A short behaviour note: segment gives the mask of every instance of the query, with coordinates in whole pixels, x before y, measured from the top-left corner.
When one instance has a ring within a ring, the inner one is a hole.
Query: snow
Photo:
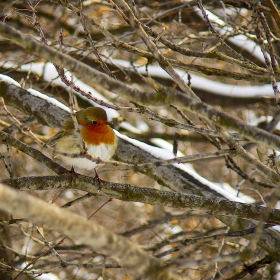
[[[173,234],[173,235],[183,231],[182,227],[178,225],[173,226],[173,225],[165,223],[164,225],[164,229],[166,233]]]
[[[185,171],[203,184],[207,185],[209,187],[213,190],[219,193],[223,196],[232,201],[248,203],[253,203],[255,200],[250,197],[239,192],[226,183],[213,183],[204,178],[198,174],[197,173],[193,168],[191,164],[179,164],[175,163],[177,164],[172,164],[176,167],[184,171]],[[170,157],[168,158],[164,158],[165,160],[174,158],[173,151],[172,153],[173,148],[172,144],[162,139],[155,138],[151,141],[164,149],[161,150],[167,151],[166,156]],[[157,155],[158,149],[154,155],[155,157],[159,157],[161,156],[161,152],[160,151]],[[179,151],[178,150],[177,156],[179,157],[186,156]]]
[[[18,69],[25,71],[29,71],[37,74],[43,77],[46,81],[58,86],[66,87],[59,77],[55,68],[52,63],[47,62],[47,63],[40,62],[38,63],[34,63],[23,65]],[[70,112],[69,108],[65,105],[54,98],[48,96],[42,93],[37,90],[31,88],[27,90],[34,96],[44,99],[58,107],[68,112]],[[107,99],[95,90],[86,84],[74,77],[73,76],[74,83],[84,91],[91,94],[95,98],[105,101],[107,103],[112,104]],[[134,133],[142,133],[147,131],[148,127],[146,123],[142,122],[136,127],[127,122],[123,122],[119,125],[123,128]],[[109,120],[119,117],[119,112],[115,110],[103,106],[99,106],[106,110],[107,115]],[[20,85],[14,80],[8,76],[1,75],[7,82],[12,83],[20,87]],[[96,103],[84,97],[80,94],[76,93],[78,95],[82,98],[86,100],[93,105],[96,106]],[[6,63],[4,67],[14,67],[13,63]],[[68,72],[64,73],[68,79],[71,79],[71,74]]]
[[[246,97],[269,96],[274,96],[274,93],[271,84],[260,85],[256,86],[247,86],[231,85],[209,80],[194,74],[193,73],[191,82],[193,87],[201,90],[214,92],[219,95],[235,97]],[[55,67],[50,63],[41,63],[34,63],[23,65],[21,66],[20,70],[30,71],[42,75],[45,80],[54,84],[65,87],[65,85],[58,76]],[[74,83],[86,92],[90,92],[93,97],[109,103],[111,103],[99,93],[81,81],[73,77]],[[171,79],[168,73],[165,72],[161,67],[154,65],[149,65],[148,68],[149,74],[156,77],[167,78]],[[127,68],[131,68],[130,62],[116,59],[111,59],[114,64]],[[119,117],[119,113],[115,110],[104,107],[108,115],[108,119],[117,118]],[[184,71],[176,69],[176,71],[187,83],[187,78]],[[137,70],[142,74],[146,74],[146,66],[137,67]],[[4,67],[12,67],[11,63],[6,63]],[[91,104],[96,105],[93,101],[88,100]],[[15,81],[11,79],[11,83],[13,81],[19,86],[21,86]],[[66,74],[70,79],[70,73],[68,72]],[[280,88],[280,83],[277,84]]]
[[[174,166],[188,173],[201,182],[230,200],[235,201],[252,203],[253,199],[240,193],[236,196],[238,192],[226,184],[220,184],[218,185],[210,182],[196,173],[193,169],[190,164],[174,164]],[[118,136],[145,150],[160,159],[165,160],[174,158],[172,151],[172,145],[161,139],[154,139],[152,141],[163,148],[157,148],[120,134],[121,133],[115,132]],[[32,63],[27,65],[22,65],[20,69],[27,71],[31,71],[43,76],[45,80],[61,86],[66,87],[57,74],[55,67],[50,63]],[[192,79],[192,84],[197,83],[201,86],[202,84],[209,87],[213,90],[218,91],[218,89],[225,94],[225,87],[229,91],[233,92],[232,88],[236,88],[236,86],[223,85],[220,83],[214,82],[194,75]],[[60,103],[53,98],[51,98],[40,92],[33,89],[27,89],[33,95],[47,100],[51,103],[63,109],[69,111],[68,107]],[[108,102],[105,98],[89,86],[73,77],[75,84],[87,92],[91,92],[92,96],[101,100]],[[149,70],[153,75],[169,77],[167,73],[158,66],[149,66]],[[127,123],[121,124],[127,129],[137,133],[141,133],[141,128],[142,124],[136,128]],[[113,117],[117,117],[120,115],[117,111],[104,108],[109,114],[109,119]],[[121,60],[113,60],[123,66],[125,65],[130,68],[129,62],[125,62]],[[248,93],[248,87],[240,87],[239,92],[242,88],[244,92]],[[137,69],[146,73],[146,67],[141,67]],[[185,73],[179,70],[177,70],[179,74],[183,76]],[[66,74],[70,80],[70,74],[68,71]],[[183,156],[183,153],[178,152],[178,156]],[[216,88],[214,90],[214,84]],[[261,88],[260,86],[255,88]],[[146,129],[145,125],[143,129]],[[5,66],[8,67],[7,63]],[[263,96],[263,89],[262,94]]]
[[[231,42],[231,43],[244,49],[248,51],[251,55],[256,57],[258,59],[263,62],[265,62],[263,54],[261,48],[254,42],[247,37],[247,36],[241,34],[239,35],[235,35],[237,36],[227,38],[227,40]],[[208,10],[205,10],[208,18],[212,25],[215,30],[216,31],[222,36],[229,34],[234,31],[233,29],[222,20],[214,14]],[[203,18],[202,12],[201,11],[198,7],[194,7],[194,9],[198,15],[202,18]]]
[[[36,279],[43,280],[60,280],[60,278],[55,275],[51,273],[47,273],[49,274],[43,274],[37,277],[36,278]]]
[[[31,93],[31,95],[35,96],[48,101],[50,103],[70,113],[70,109],[65,105],[54,98],[48,96],[38,91],[31,88],[27,89],[27,91]]]
[[[143,121],[138,121],[136,125],[137,125],[137,128],[140,132],[141,133],[149,131],[149,127],[147,123]]]
[[[215,92],[217,94],[224,96],[237,97],[241,97],[274,96],[274,93],[271,84],[260,85],[256,86],[247,86],[231,85],[218,82],[207,79],[194,74],[191,74],[191,80],[192,88],[194,88],[211,92]],[[156,77],[163,78],[167,78],[171,79],[168,73],[158,66],[154,65],[145,66],[137,67],[140,74],[147,74],[147,68],[150,75]],[[124,67],[131,68],[130,62],[116,59],[111,59],[115,64]],[[176,69],[175,70],[181,77],[183,79],[187,82],[186,72]],[[278,87],[280,87],[280,83],[278,83]]]
[[[139,134],[143,132],[142,130],[141,132],[141,128],[136,127],[127,122],[122,122],[121,125],[121,127],[128,131],[132,132],[133,133]]]
[[[250,124],[254,126],[257,126],[261,123],[270,123],[272,121],[273,117],[271,116],[262,116],[254,119],[253,117],[250,121]],[[278,123],[277,124],[275,128],[279,130],[280,128],[280,122]]]
[[[0,74],[0,80],[7,82],[7,83],[12,84],[16,86],[21,87],[21,85],[16,81],[10,77],[6,75]]]
[[[56,70],[53,64],[49,62],[45,63],[43,62],[39,62],[37,63],[33,63],[22,65],[19,69],[23,71],[29,71],[38,74],[38,75],[43,77],[43,79],[55,85],[59,86],[66,87],[58,75]],[[105,101],[105,102],[110,103],[110,102],[99,93],[95,90],[75,77],[74,75],[73,77],[73,82],[74,80],[75,85],[79,87],[86,92],[91,94],[92,97]],[[106,111],[109,119],[120,117],[118,112],[114,110],[109,108],[103,107]],[[75,93],[78,95],[82,98],[86,100],[93,105],[97,106],[95,105],[97,104],[78,93]],[[72,79],[71,77],[71,73],[67,71],[66,70],[65,75],[70,81]],[[5,63],[4,67],[8,68],[10,67],[14,67],[14,64],[10,63]],[[38,94],[38,97],[40,97],[40,94]]]
[[[219,184],[213,183],[204,178],[196,173],[190,164],[177,163],[172,165],[186,172],[202,183],[206,185],[226,198],[232,201],[246,203],[250,203],[254,202],[254,199],[237,191],[227,184]],[[173,146],[165,140],[156,138],[152,139],[153,143],[157,145],[163,147],[161,148],[155,147],[139,141],[138,140],[129,138],[129,137],[119,133],[119,132],[115,131],[118,137],[125,140],[142,149],[148,152],[154,156],[159,159],[166,160],[175,158],[172,151]],[[179,158],[180,157],[184,156],[179,150],[177,154]]]

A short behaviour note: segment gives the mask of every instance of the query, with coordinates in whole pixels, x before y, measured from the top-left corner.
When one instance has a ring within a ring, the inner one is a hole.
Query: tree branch
[[[137,187],[130,184],[120,184],[104,181],[102,181],[102,188],[99,193],[111,197],[125,201],[129,201],[140,202],[155,205],[160,205],[178,208],[189,208],[195,210],[201,210],[219,216],[236,216],[240,218],[247,219],[261,220],[263,212],[267,211],[266,207],[231,201],[221,198],[208,198],[201,196],[184,194],[177,192],[163,191],[149,188]],[[65,189],[73,188],[93,194],[98,194],[99,183],[99,179],[76,174],[74,180],[72,175],[68,173],[58,176],[32,177],[7,179],[3,181],[5,183],[23,190],[36,190]],[[270,209],[266,222],[271,223],[280,224],[280,210],[274,209]]]
[[[157,92],[145,92],[136,88],[114,79],[78,61],[67,55],[63,54],[51,47],[45,45],[31,37],[21,33],[4,23],[0,22],[0,34],[5,37],[8,38],[17,44],[23,47],[29,52],[35,53],[39,56],[51,61],[61,67],[65,67],[83,81],[94,88],[96,84],[102,85],[106,90],[113,91],[123,97],[138,103],[158,105],[172,104],[183,107],[187,110],[196,114],[224,128],[233,129],[240,133],[244,137],[252,141],[259,143],[269,148],[280,150],[280,138],[272,134],[245,123],[196,99],[171,88],[165,88],[161,91]]]
[[[15,190],[0,183],[0,209],[9,212],[13,215],[19,215],[35,223],[42,224],[71,237],[78,241],[90,246],[99,253],[116,258],[122,266],[126,268],[133,274],[144,279],[175,279],[181,279],[180,277],[173,274],[169,270],[165,268],[159,260],[149,255],[125,238],[117,235],[92,221],[88,221],[72,212],[57,207],[39,199]]]

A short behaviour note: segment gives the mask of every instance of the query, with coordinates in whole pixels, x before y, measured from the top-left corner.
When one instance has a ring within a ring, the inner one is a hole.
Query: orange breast
[[[81,134],[86,144],[90,144],[96,146],[102,143],[107,144],[113,144],[115,140],[115,135],[112,129],[107,125],[99,125],[95,126],[88,126],[81,129]]]

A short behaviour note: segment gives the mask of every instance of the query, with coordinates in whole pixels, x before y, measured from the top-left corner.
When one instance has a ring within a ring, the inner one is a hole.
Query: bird
[[[63,129],[56,134],[48,141],[48,145],[53,146],[55,158],[60,160],[67,165],[71,166],[71,169],[94,170],[103,165],[86,158],[83,156],[84,146],[88,154],[96,158],[100,158],[102,160],[109,160],[114,154],[118,143],[118,139],[112,128],[109,125],[106,112],[105,110],[99,107],[88,107],[90,108],[83,109],[75,113],[75,115],[79,129],[76,129],[72,117],[66,120]]]

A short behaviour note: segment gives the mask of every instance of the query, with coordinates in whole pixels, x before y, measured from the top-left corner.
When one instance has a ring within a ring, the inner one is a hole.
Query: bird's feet
[[[71,186],[73,186],[75,181],[78,177],[78,173],[76,172],[75,171],[73,166],[72,166],[70,171],[69,172],[69,173],[71,177]]]
[[[99,184],[97,192],[100,192],[103,186],[103,182],[98,175],[96,170],[94,167],[95,174],[95,178],[98,180]]]

